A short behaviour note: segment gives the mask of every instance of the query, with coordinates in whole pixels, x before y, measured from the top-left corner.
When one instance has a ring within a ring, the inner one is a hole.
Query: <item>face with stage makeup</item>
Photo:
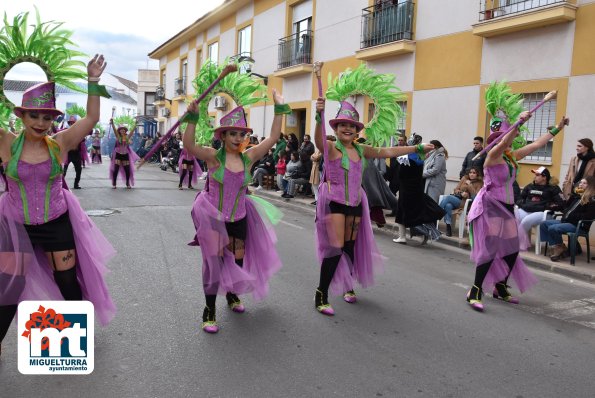
[[[241,147],[245,140],[248,135],[248,131],[236,130],[228,130],[221,133],[221,138],[226,150],[233,152],[241,152]]]
[[[53,123],[54,119],[54,115],[50,113],[39,112],[33,111],[29,111],[23,113],[22,121],[25,128],[24,130],[27,138],[35,140],[39,140],[49,133]]]

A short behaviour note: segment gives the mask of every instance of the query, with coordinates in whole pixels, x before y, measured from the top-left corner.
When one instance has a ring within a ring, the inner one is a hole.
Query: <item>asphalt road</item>
[[[193,236],[190,208],[196,191],[177,190],[177,175],[146,165],[138,175],[135,190],[111,189],[105,165],[88,167],[83,171],[82,190],[76,192],[86,210],[116,210],[109,215],[92,217],[119,252],[110,265],[108,283],[119,312],[108,328],[95,327],[95,370],[90,376],[24,376],[17,371],[16,328],[13,324],[4,342],[0,368],[0,397],[69,396],[102,397],[541,397],[594,397],[595,389],[595,285],[536,270],[540,283],[521,298],[521,305],[512,305],[486,297],[483,315],[469,309],[464,298],[474,270],[466,252],[434,244],[420,247],[415,241],[406,246],[393,244],[389,236],[377,234],[377,242],[388,261],[376,287],[358,291],[359,301],[351,306],[335,296],[331,300],[337,316],[325,318],[314,310],[313,297],[319,269],[313,248],[313,212],[284,206],[285,217],[277,227],[278,247],[285,266],[272,280],[269,298],[256,304],[249,297],[243,298],[248,310],[242,315],[229,312],[223,300],[218,299],[218,321],[222,330],[216,335],[205,334],[200,327],[204,299],[201,286],[199,249],[185,245]]]

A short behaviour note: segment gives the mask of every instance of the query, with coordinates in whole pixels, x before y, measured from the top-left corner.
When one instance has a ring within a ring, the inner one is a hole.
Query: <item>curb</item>
[[[544,261],[537,261],[534,256],[527,255],[527,252],[522,252],[521,257],[527,265],[533,268],[591,283],[595,283],[595,264],[593,264],[593,271],[590,273],[577,269],[573,266],[562,264],[559,265],[548,260],[544,256]],[[252,192],[257,196],[264,198],[280,207],[286,207],[301,211],[306,210],[314,215],[315,213],[315,206],[306,203],[301,199],[293,199],[289,200],[283,199],[269,192],[260,190],[262,191]],[[457,238],[449,238],[442,235],[441,240],[433,243],[443,249],[460,253],[470,253],[469,245],[461,243]],[[395,237],[396,224],[388,221],[385,227],[379,228],[373,224],[373,229],[374,233],[379,233],[389,237]],[[308,201],[312,200],[308,197]]]

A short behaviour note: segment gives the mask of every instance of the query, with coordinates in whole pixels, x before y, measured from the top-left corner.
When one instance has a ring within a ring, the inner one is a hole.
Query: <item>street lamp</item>
[[[245,63],[247,64],[245,70],[244,68],[245,73],[246,73],[251,76],[255,76],[262,79],[265,86],[268,85],[268,77],[262,75],[254,72],[252,72],[252,67],[255,63],[255,61],[252,57],[248,56],[241,56],[237,59],[238,63],[246,62]]]

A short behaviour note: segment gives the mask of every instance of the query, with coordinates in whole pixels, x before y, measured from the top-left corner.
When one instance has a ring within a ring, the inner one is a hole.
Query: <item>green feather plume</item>
[[[400,89],[394,84],[395,76],[388,74],[377,74],[363,63],[353,70],[348,69],[333,80],[330,72],[328,78],[328,88],[326,92],[326,98],[337,101],[345,101],[349,96],[363,95],[367,96],[374,102],[375,110],[373,118],[365,125],[366,143],[375,146],[383,146],[390,145],[391,137],[397,136],[397,121],[406,116],[397,102],[405,99]]]
[[[501,117],[500,112],[504,113],[510,123],[514,123],[523,111],[523,98],[522,94],[514,94],[508,84],[504,81],[499,82],[495,81],[486,89],[485,98],[487,111],[493,117]]]
[[[208,104],[215,95],[222,93],[229,95],[238,106],[246,107],[255,103],[266,99],[266,86],[263,85],[249,75],[236,72],[228,75],[219,82],[216,86],[199,105],[199,120],[196,127],[196,142],[202,145],[210,145],[212,141],[214,133],[214,119],[208,115]],[[203,65],[193,82],[196,97],[203,93],[221,73],[228,60],[227,60],[220,66],[210,61]]]
[[[128,131],[131,132],[135,130],[136,126],[136,120],[134,117],[127,115],[120,115],[122,116],[114,117],[114,125],[116,126],[116,130],[120,125],[124,125],[128,127]]]
[[[68,109],[64,112],[70,116],[75,115],[81,117],[79,118],[84,118],[86,115],[86,109],[82,107],[75,104],[68,108]]]
[[[511,125],[517,121],[520,115],[524,110],[523,103],[524,99],[522,94],[514,94],[506,81],[495,81],[486,89],[485,96],[486,108],[489,114],[494,117],[506,118]],[[523,147],[527,142],[524,136],[529,133],[528,128],[524,125],[519,128],[520,134],[515,138],[512,144],[513,150]]]
[[[14,106],[5,95],[3,90],[4,78],[7,72],[16,65],[23,62],[31,62],[41,67],[49,81],[53,81],[75,91],[86,92],[75,84],[74,80],[87,78],[86,66],[85,62],[74,59],[86,54],[71,49],[75,45],[70,39],[73,32],[62,29],[62,23],[53,21],[41,22],[37,8],[35,25],[28,25],[29,12],[19,14],[13,18],[12,23],[4,13],[4,25],[0,30],[0,127],[6,127]]]

